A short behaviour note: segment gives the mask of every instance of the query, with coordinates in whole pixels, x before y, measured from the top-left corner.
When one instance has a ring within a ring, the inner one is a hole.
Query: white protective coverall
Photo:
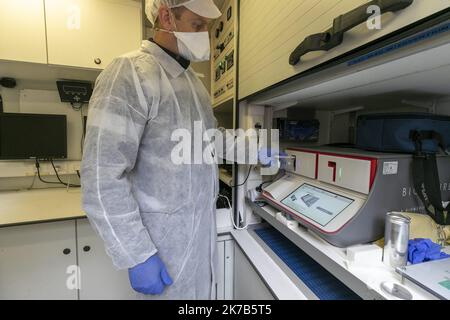
[[[160,296],[147,298],[154,299],[209,299],[215,297],[216,237],[215,207],[218,191],[217,164],[175,165],[171,160],[172,149],[179,143],[170,141],[173,131],[182,128],[192,131],[195,121],[203,121],[206,130],[215,128],[217,122],[213,114],[209,93],[191,68],[185,70],[180,64],[157,45],[149,41],[144,41],[140,50],[116,59],[99,77],[90,104],[88,127],[82,166],[83,205],[91,223],[105,243],[107,252],[118,269],[126,269],[142,263],[157,252],[166,265],[174,283]]]

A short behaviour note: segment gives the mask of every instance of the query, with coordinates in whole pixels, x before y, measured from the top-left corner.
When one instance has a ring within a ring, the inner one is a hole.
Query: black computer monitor
[[[0,160],[15,160],[35,158],[42,159],[67,159],[67,121],[65,115],[24,114],[20,113],[2,113],[0,116]]]

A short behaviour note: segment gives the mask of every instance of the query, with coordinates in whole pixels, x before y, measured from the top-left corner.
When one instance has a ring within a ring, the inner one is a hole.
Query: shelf
[[[34,160],[24,160],[10,161],[2,160],[0,163],[0,178],[14,178],[33,177],[37,174]],[[55,160],[54,163],[60,175],[77,175],[76,171],[80,170],[81,162],[76,160]],[[41,162],[40,173],[43,176],[55,176],[54,170],[50,163],[46,162]]]
[[[303,227],[299,227],[294,229],[289,228],[276,219],[277,210],[268,205],[262,208],[255,204],[247,200],[247,203],[252,207],[253,212],[269,223],[322,266],[347,286],[361,297],[368,300],[377,299],[396,299],[381,290],[380,284],[385,281],[399,283],[401,282],[401,276],[390,270],[380,261],[374,261],[371,265],[359,266],[350,264],[346,257],[346,249],[338,248],[333,246],[317,236]],[[413,295],[414,300],[434,299],[434,297],[423,290],[409,285],[408,288]]]
[[[94,82],[102,70],[75,68],[76,67],[59,66],[22,62],[8,61],[0,60],[0,69],[2,69],[1,77],[11,77],[20,80],[27,80],[43,82],[44,81],[54,81],[62,79],[74,79],[82,81],[90,81]]]

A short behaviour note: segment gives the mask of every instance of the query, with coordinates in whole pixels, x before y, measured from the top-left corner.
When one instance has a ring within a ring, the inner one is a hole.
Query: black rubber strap
[[[443,204],[441,194],[440,182],[436,155],[432,154],[425,155],[415,155],[413,161],[413,177],[415,190],[418,196],[424,205],[427,212],[438,225],[450,225],[450,218],[448,214],[448,209],[443,208]]]
[[[427,154],[423,152],[423,141],[428,140],[433,140],[437,141],[440,148],[445,151],[447,146],[443,137],[441,134],[435,131],[423,131],[413,130],[410,134],[410,139],[414,142],[416,151],[413,160],[413,174],[414,186],[418,196],[424,205],[427,212],[434,220],[437,223],[441,225],[450,225],[450,218],[448,214],[448,208],[444,208],[442,200],[439,174],[436,154]]]

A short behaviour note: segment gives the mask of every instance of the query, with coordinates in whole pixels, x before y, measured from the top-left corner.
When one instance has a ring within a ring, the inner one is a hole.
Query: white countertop
[[[81,189],[51,188],[53,189],[41,189],[17,191],[0,192],[0,227],[13,225],[37,223],[82,218],[87,217],[82,208],[81,199]],[[217,228],[219,234],[226,234],[233,230],[231,219],[232,210],[226,209],[217,210]]]
[[[16,191],[0,192],[0,226],[5,226],[22,224],[46,222],[87,217],[83,211],[81,201],[81,189],[76,189],[57,188],[53,189],[38,189],[26,191]]]

